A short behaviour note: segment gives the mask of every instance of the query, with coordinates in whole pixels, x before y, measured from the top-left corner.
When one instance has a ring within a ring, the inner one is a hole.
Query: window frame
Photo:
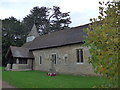
[[[54,64],[56,65],[57,63],[57,54],[56,53],[52,53],[51,55],[51,59],[52,59],[52,55],[55,55],[56,56]]]
[[[28,63],[28,59],[24,59],[26,60],[22,59],[20,60],[19,58],[18,61],[19,59],[18,64],[23,64],[27,65]],[[21,63],[22,61],[26,61],[26,63]]]
[[[80,49],[76,49],[76,56],[77,54],[76,58],[77,56],[76,64],[84,64],[84,52],[83,48],[78,48]],[[82,52],[82,53],[81,54],[81,52]]]
[[[39,65],[43,64],[42,63],[42,56],[39,56]]]
[[[63,58],[64,60],[64,64],[68,64],[68,54],[65,54]]]

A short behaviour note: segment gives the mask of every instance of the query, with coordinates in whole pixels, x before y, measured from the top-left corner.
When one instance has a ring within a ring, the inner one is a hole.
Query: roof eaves
[[[38,48],[28,49],[31,51],[39,50],[52,48],[65,46],[76,44],[81,44],[85,42],[82,41],[80,42],[76,42],[67,44],[61,45],[48,46],[40,48]]]

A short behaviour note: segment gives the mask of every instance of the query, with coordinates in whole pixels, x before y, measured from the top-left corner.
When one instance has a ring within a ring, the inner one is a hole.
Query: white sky
[[[96,18],[99,14],[99,6],[98,2],[101,1],[109,1],[107,0],[0,0],[0,19],[9,18],[7,17],[13,16],[18,19],[22,20],[26,15],[30,14],[30,10],[34,8],[33,7],[37,6],[41,7],[43,6],[47,7],[58,6],[60,7],[62,12],[70,12],[71,19],[72,23],[71,22],[70,26],[73,27],[89,23],[89,19],[92,18]]]

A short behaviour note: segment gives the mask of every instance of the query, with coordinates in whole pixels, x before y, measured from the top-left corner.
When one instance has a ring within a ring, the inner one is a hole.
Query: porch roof
[[[10,52],[11,52],[13,57],[16,58],[29,58],[33,59],[34,57],[32,52],[31,51],[30,52],[28,48],[20,47],[10,46],[10,47],[6,55],[6,58],[9,57]]]

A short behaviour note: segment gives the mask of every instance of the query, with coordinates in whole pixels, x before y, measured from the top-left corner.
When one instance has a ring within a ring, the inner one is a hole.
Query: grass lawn
[[[2,78],[2,67],[0,67],[0,81]]]
[[[9,83],[9,84],[14,86],[18,88],[91,88],[95,85],[100,85],[104,83],[105,79],[104,79],[100,77],[92,77],[82,76],[66,75],[60,74],[56,76],[51,77],[46,75],[46,73],[45,72],[33,71],[3,71],[3,80]]]

